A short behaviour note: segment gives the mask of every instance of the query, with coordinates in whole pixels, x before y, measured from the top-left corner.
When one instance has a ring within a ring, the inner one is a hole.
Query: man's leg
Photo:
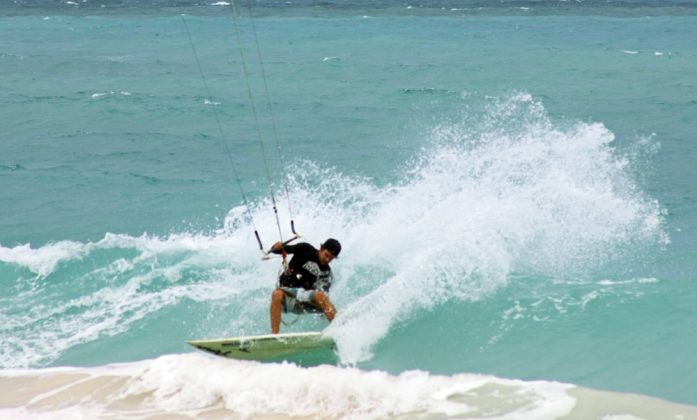
[[[284,291],[280,289],[276,289],[272,294],[271,304],[270,309],[270,313],[272,334],[278,334],[280,329],[281,315],[282,310],[283,302],[285,295]]]
[[[321,291],[316,291],[313,296],[312,303],[321,308],[327,318],[331,322],[334,318],[337,311],[327,295],[327,294]]]

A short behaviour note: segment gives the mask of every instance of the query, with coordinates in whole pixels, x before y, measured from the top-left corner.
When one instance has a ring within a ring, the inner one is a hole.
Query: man
[[[271,251],[276,254],[293,254],[287,269],[279,278],[279,287],[273,292],[270,309],[271,327],[273,335],[279,333],[282,311],[300,314],[307,312],[323,312],[330,322],[335,318],[336,310],[328,296],[328,292],[331,285],[332,275],[329,263],[338,256],[341,250],[341,244],[335,239],[329,238],[321,245],[319,250],[307,243],[300,243],[296,245],[284,245],[279,241],[272,246]]]

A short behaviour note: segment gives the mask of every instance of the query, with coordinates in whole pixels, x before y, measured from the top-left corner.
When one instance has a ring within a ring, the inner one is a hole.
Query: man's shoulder
[[[315,248],[315,247],[308,243],[304,242],[295,245],[294,248],[295,253],[315,253],[319,251]]]

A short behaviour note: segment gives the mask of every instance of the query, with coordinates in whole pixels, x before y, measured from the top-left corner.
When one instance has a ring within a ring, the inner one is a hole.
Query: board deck
[[[268,360],[277,360],[300,355],[325,351],[334,351],[335,343],[333,339],[318,332],[274,334],[206,340],[195,340],[186,342],[196,348],[216,355],[235,359],[263,361]]]

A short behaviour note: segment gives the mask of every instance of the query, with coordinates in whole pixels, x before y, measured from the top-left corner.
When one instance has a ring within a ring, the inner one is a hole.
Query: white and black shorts
[[[315,295],[315,290],[308,290],[300,288],[280,287],[280,289],[284,291],[283,310],[286,313],[293,313],[297,314],[310,313],[323,313],[322,309],[312,303]]]

